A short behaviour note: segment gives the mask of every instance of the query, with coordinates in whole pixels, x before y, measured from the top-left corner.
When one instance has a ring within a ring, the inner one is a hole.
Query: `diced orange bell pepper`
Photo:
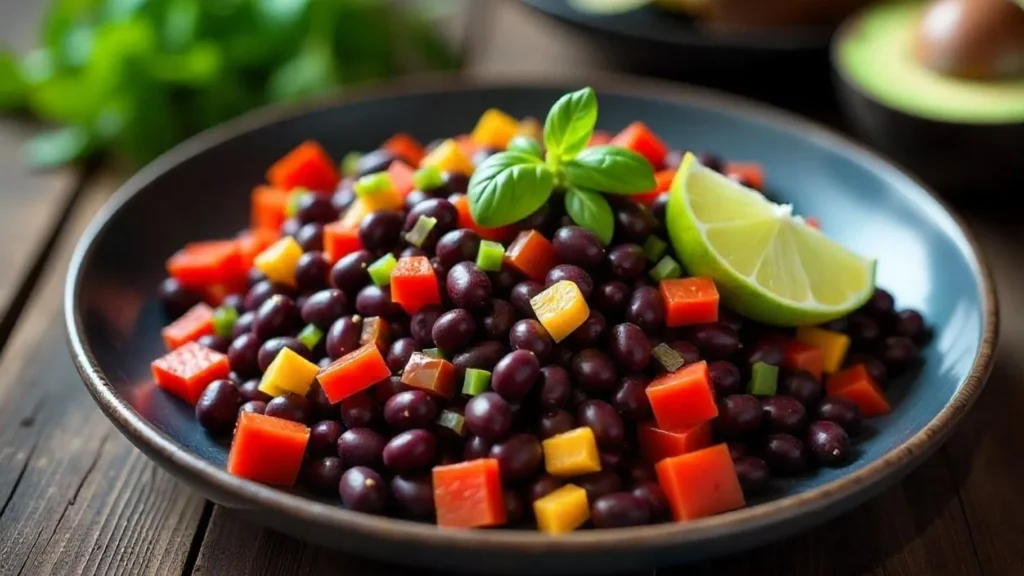
[[[437,526],[453,528],[470,528],[500,525],[507,521],[506,511],[498,461],[493,458],[482,458],[455,464],[433,467],[432,475]]]
[[[422,256],[401,258],[391,273],[391,300],[400,305],[410,315],[415,313],[425,306],[442,303],[438,282],[434,271],[428,259]]]
[[[452,201],[458,212],[459,216],[458,227],[472,230],[478,234],[482,239],[505,243],[514,232],[514,227],[510,225],[506,226],[491,228],[480,226],[473,220],[470,211],[468,197],[464,195],[460,195]]]
[[[332,265],[344,256],[362,249],[362,245],[358,233],[358,226],[353,227],[343,220],[324,224],[322,234],[325,259]]]
[[[765,182],[764,168],[761,164],[753,162],[727,162],[724,167],[723,172],[727,177],[731,177],[742,181],[750,187],[759,190],[763,190]]]
[[[744,507],[745,500],[727,444],[719,444],[711,447],[662,460],[655,466],[660,485],[671,507],[674,518],[678,521],[692,520]]]
[[[687,431],[719,415],[706,362],[702,361],[693,364],[689,364],[674,372],[663,374],[650,383],[646,390],[658,428],[669,431]]]
[[[239,415],[227,462],[227,471],[231,474],[268,485],[282,487],[291,487],[296,483],[302,464],[310,433],[310,429],[300,423],[255,413],[243,411]]]
[[[248,270],[244,268],[239,241],[232,239],[195,242],[188,244],[169,258],[166,263],[168,274],[184,285],[190,287],[201,287],[213,284],[233,284],[240,278],[245,278]]]
[[[512,267],[535,281],[542,282],[547,274],[556,264],[556,257],[552,243],[540,233],[534,230],[521,231],[505,252],[505,261]]]
[[[545,460],[545,470],[552,475],[562,477],[570,477],[600,471],[601,467],[600,457],[594,433],[590,427],[583,426],[554,436],[541,441]]]
[[[415,170],[403,161],[399,160],[395,160],[389,165],[388,172],[391,178],[392,183],[399,195],[404,199],[415,187],[414,176]]]
[[[194,306],[181,316],[162,329],[161,334],[167,349],[173,350],[189,342],[195,341],[202,336],[213,333],[214,329],[212,321],[213,315],[213,309],[203,301]]]
[[[533,508],[539,531],[549,534],[561,534],[571,532],[586,522],[590,516],[590,508],[586,490],[581,487],[571,484],[567,484],[534,501]]]
[[[638,203],[645,205],[649,205],[653,202],[664,192],[669,190],[676,174],[676,170],[668,169],[655,172],[655,179],[656,185],[653,191],[632,196],[631,199]]]
[[[239,236],[238,241],[242,262],[242,266],[247,269],[252,267],[256,256],[279,239],[279,234],[276,230],[265,228],[259,228],[246,231]]]
[[[783,367],[792,370],[802,370],[807,372],[820,381],[823,371],[823,355],[820,347],[794,340],[787,343],[783,360]]]
[[[612,142],[613,137],[608,131],[597,129],[593,133],[588,143],[588,147],[606,145]]]
[[[590,314],[589,308],[581,291],[576,283],[568,280],[562,280],[550,286],[532,298],[530,304],[538,320],[544,327],[555,342],[560,342],[586,321]]]
[[[408,134],[404,133],[399,133],[394,135],[383,143],[381,148],[391,152],[400,158],[407,164],[413,166],[418,166],[422,160],[426,153],[424,147],[414,138]]]
[[[455,137],[454,141],[462,155],[472,163],[472,159],[476,152],[481,148],[472,139],[470,135],[466,134],[462,134]]]
[[[193,342],[189,342],[153,361],[151,367],[154,380],[159,387],[175,395],[193,405],[197,402],[203,391],[214,380],[225,378],[229,375],[231,368],[227,356]]]
[[[802,326],[797,329],[796,340],[808,344],[819,347],[822,352],[824,372],[831,373],[837,372],[842,365],[851,343],[849,336],[840,332],[811,326]]]
[[[317,142],[310,140],[301,144],[271,166],[267,173],[267,180],[272,186],[285,191],[290,191],[296,188],[302,188],[321,193],[333,193],[340,180],[340,176],[337,166],[327,153]]]
[[[644,156],[657,171],[664,165],[664,159],[668,149],[664,142],[642,122],[636,120],[620,132],[611,140],[610,144],[627,148]]]
[[[504,112],[495,108],[484,111],[470,135],[471,140],[478,146],[505,149],[508,143],[517,133],[519,129],[519,122]]]
[[[316,378],[329,401],[334,404],[391,376],[391,372],[384,358],[378,348],[373,343],[369,343],[339,358],[319,371]]]
[[[872,379],[864,364],[858,364],[833,374],[827,379],[826,386],[827,396],[843,398],[852,402],[858,406],[863,417],[868,418],[885,414],[891,412],[891,407],[882,391]]]
[[[695,451],[710,446],[712,437],[710,420],[688,430],[679,432],[670,432],[656,427],[651,423],[643,423],[638,425],[637,432],[637,438],[641,454],[648,462],[654,464],[666,458]]]
[[[713,280],[707,277],[692,277],[690,278],[670,279],[662,280],[660,284],[660,290],[665,305],[666,317],[665,321],[667,326],[672,327],[718,322],[719,295]]]
[[[401,381],[408,386],[422,390],[436,397],[448,399],[453,396],[455,389],[455,369],[452,363],[442,358],[434,358],[419,352],[414,352],[402,373]]]
[[[472,151],[468,155],[456,140],[448,139],[426,155],[421,162],[420,167],[434,166],[443,172],[458,172],[468,176],[473,173],[474,167],[471,161]],[[467,137],[464,142],[472,147],[472,142]]]
[[[254,188],[251,195],[251,226],[253,230],[266,229],[278,231],[287,217],[286,212],[289,199],[289,192],[270,186],[262,185]]]

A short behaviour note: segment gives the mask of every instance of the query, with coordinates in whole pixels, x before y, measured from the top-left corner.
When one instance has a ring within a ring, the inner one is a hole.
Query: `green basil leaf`
[[[555,162],[571,159],[585,149],[593,133],[597,118],[598,108],[596,96],[592,88],[588,87],[562,96],[552,107],[547,116],[544,127],[544,142],[548,155]]]
[[[27,87],[22,75],[17,62],[11,53],[5,52],[0,52],[0,110],[14,109],[25,104]]]
[[[578,156],[564,165],[564,174],[570,185],[615,194],[637,194],[649,192],[656,186],[652,165],[642,155],[625,148],[614,146],[599,146],[587,149]]]
[[[565,207],[568,214],[576,224],[593,232],[606,245],[610,244],[614,230],[614,216],[612,208],[606,198],[600,193],[590,190],[574,187],[568,189],[565,195]]]
[[[506,147],[508,151],[520,152],[539,159],[543,158],[543,151],[539,143],[534,139],[524,135],[519,135],[512,138]]]
[[[547,201],[554,187],[555,177],[551,169],[537,158],[518,152],[507,151],[490,156],[477,168],[470,179],[468,190],[470,212],[475,222],[484,227],[495,227],[513,223],[533,213]]]

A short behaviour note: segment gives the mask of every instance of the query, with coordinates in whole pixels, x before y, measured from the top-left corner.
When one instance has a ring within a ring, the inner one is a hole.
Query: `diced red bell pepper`
[[[322,193],[333,193],[340,180],[339,172],[335,163],[327,153],[317,142],[310,140],[301,144],[271,166],[267,173],[267,180],[272,186],[285,191],[290,191],[296,188],[304,188],[311,191]]]
[[[449,399],[453,396],[455,389],[455,369],[452,363],[442,358],[434,358],[419,352],[414,352],[403,371],[401,381],[408,386],[419,389],[439,398]]]
[[[636,152],[647,158],[656,171],[662,168],[668,148],[661,139],[648,128],[643,122],[635,121],[620,132],[611,140],[610,144],[627,148]]]
[[[399,160],[395,160],[389,165],[388,172],[395,189],[403,199],[415,188],[414,176],[415,170],[403,161]]]
[[[399,133],[394,135],[383,143],[381,148],[391,152],[400,158],[407,164],[413,166],[419,166],[422,159],[426,154],[424,147],[414,138],[408,134],[404,133]]]
[[[324,225],[322,231],[322,238],[325,258],[331,265],[344,256],[362,249],[362,245],[358,233],[358,227],[350,227],[343,221],[336,221]]]
[[[694,451],[708,447],[711,443],[711,422],[707,421],[689,430],[678,432],[670,432],[656,427],[651,423],[643,423],[638,425],[637,436],[641,454],[648,462],[654,464],[666,458]]]
[[[653,191],[632,196],[632,200],[645,205],[649,205],[653,202],[664,192],[669,190],[676,174],[676,170],[668,169],[655,172],[655,179],[656,185]]]
[[[296,483],[302,464],[311,429],[300,423],[256,413],[241,411],[239,416],[227,461],[227,471],[231,474],[268,485],[282,487],[291,487]]]
[[[765,183],[765,176],[762,164],[751,162],[727,162],[724,167],[723,172],[726,176],[736,179],[757,190],[763,190]]]
[[[329,401],[334,404],[391,376],[391,372],[385,360],[380,351],[374,343],[370,342],[336,360],[327,366],[321,369],[316,378]]]
[[[822,350],[820,347],[805,343],[795,340],[787,342],[783,362],[783,367],[792,370],[802,370],[807,372],[820,381],[824,368],[824,359]]]
[[[185,286],[197,288],[213,284],[222,284],[233,285],[241,278],[245,278],[248,270],[244,267],[239,243],[236,239],[195,242],[188,244],[169,258],[166,263],[167,273]]]
[[[478,234],[481,238],[504,243],[509,239],[514,232],[514,228],[512,225],[490,228],[479,226],[473,219],[470,212],[468,197],[464,195],[459,195],[453,202],[459,214],[458,227],[472,230]]]
[[[670,431],[687,431],[719,415],[706,362],[702,361],[693,364],[689,364],[674,372],[663,374],[650,383],[646,391],[659,429]]]
[[[552,243],[540,233],[534,230],[521,231],[505,252],[505,260],[508,264],[528,277],[539,282],[543,281],[546,275],[556,264],[556,256]]]
[[[481,458],[460,463],[433,467],[432,475],[437,526],[453,528],[470,528],[500,525],[507,521],[506,508],[497,458]]]
[[[843,398],[852,402],[858,406],[863,417],[868,418],[890,413],[891,407],[883,392],[873,380],[863,364],[858,364],[833,374],[827,379],[826,390],[829,397]]]
[[[717,322],[718,318],[719,296],[714,281],[707,277],[692,277],[690,278],[671,279],[661,280],[660,289],[665,306],[666,316],[666,326],[673,327]]]
[[[151,367],[154,380],[159,387],[175,395],[193,405],[197,402],[204,389],[215,380],[228,377],[231,369],[227,356],[193,342],[189,342],[153,361]]]
[[[593,132],[587,147],[591,147],[609,144],[612,140],[613,136],[608,131],[597,129]]]
[[[286,213],[289,199],[289,192],[270,186],[262,185],[254,188],[251,195],[251,226],[253,230],[266,229],[278,231],[287,217]]]
[[[213,333],[214,329],[212,321],[213,315],[213,309],[203,301],[195,305],[184,314],[163,328],[161,334],[167,349],[174,350],[189,342],[195,341],[202,336]]]
[[[247,269],[251,268],[256,256],[275,242],[277,241],[280,235],[276,230],[265,228],[257,228],[248,230],[239,236],[238,240],[242,263],[243,268]]]
[[[744,497],[727,444],[719,444],[711,447],[662,460],[655,466],[660,485],[671,507],[674,518],[678,521],[693,520],[746,506]]]
[[[415,313],[425,306],[442,303],[438,282],[434,271],[428,259],[422,256],[401,258],[391,273],[391,300],[400,305],[410,315]]]

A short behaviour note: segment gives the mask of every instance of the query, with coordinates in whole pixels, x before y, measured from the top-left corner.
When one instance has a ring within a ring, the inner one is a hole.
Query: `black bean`
[[[559,264],[549,270],[545,277],[545,286],[548,287],[558,282],[567,280],[575,283],[585,299],[589,299],[594,289],[594,284],[592,278],[584,269],[574,265],[568,264]]]
[[[323,251],[323,225],[319,223],[311,223],[304,224],[297,230],[294,236],[295,240],[305,253]]]
[[[454,356],[452,362],[456,369],[456,381],[462,381],[466,368],[474,368],[493,372],[497,364],[507,354],[507,348],[500,343],[492,341],[484,341]]]
[[[243,402],[254,401],[261,401],[265,403],[270,401],[272,397],[264,392],[259,390],[260,379],[256,378],[248,380],[239,386],[239,393],[241,394]]]
[[[540,322],[532,319],[526,319],[516,322],[507,333],[512,350],[525,350],[533,353],[539,361],[544,361],[550,353],[554,344],[547,331]]]
[[[372,469],[362,466],[356,466],[345,471],[340,479],[339,492],[343,504],[349,509],[355,511],[374,514],[379,514],[384,511],[387,503],[387,489],[381,476]]]
[[[158,287],[158,296],[168,317],[171,318],[176,318],[182,315],[198,303],[202,301],[201,295],[185,287],[175,279],[170,277],[163,280]]]
[[[564,485],[564,480],[547,474],[543,474],[531,483],[527,490],[528,499],[532,502],[548,495]]]
[[[650,509],[645,501],[631,493],[625,492],[605,494],[597,499],[591,504],[591,520],[596,528],[616,528],[645,525],[649,523],[651,519]]]
[[[413,353],[420,351],[420,347],[413,338],[399,338],[390,345],[386,358],[388,366],[393,373],[401,373],[404,369]]]
[[[631,296],[626,308],[625,319],[638,326],[647,333],[652,334],[658,332],[664,324],[665,317],[664,302],[658,289],[648,286],[636,288]]]
[[[437,320],[442,314],[440,307],[434,306],[426,306],[411,316],[409,325],[411,335],[421,347],[435,347],[432,333],[433,327]]]
[[[462,457],[465,461],[489,457],[492,442],[478,436],[470,436],[466,441],[463,450]]]
[[[632,422],[640,422],[650,419],[653,415],[650,403],[645,389],[651,380],[647,376],[636,374],[626,376],[621,379],[611,398],[612,404],[622,417]]]
[[[817,421],[810,425],[807,435],[807,445],[810,453],[819,464],[826,466],[841,466],[849,459],[851,450],[850,441],[846,431],[838,424],[828,421]]]
[[[498,441],[505,437],[510,431],[512,424],[512,411],[508,403],[501,396],[494,392],[484,392],[472,398],[467,402],[464,414],[466,425],[474,435],[490,441]]]
[[[636,483],[631,491],[633,495],[641,499],[647,507],[650,514],[651,522],[659,522],[668,520],[670,516],[670,511],[668,501],[659,484],[655,481],[645,481]]]
[[[703,357],[712,360],[721,360],[731,358],[740,348],[740,341],[737,332],[728,325],[721,323],[699,325],[692,330],[691,341],[698,349]]]
[[[441,315],[432,326],[432,338],[435,345],[447,354],[453,354],[461,351],[471,344],[476,333],[476,322],[468,311],[460,308],[456,308]]]
[[[504,341],[509,338],[511,329],[516,319],[516,315],[511,305],[508,301],[497,298],[493,298],[490,304],[490,308],[480,319],[480,327],[483,338],[490,340]]]
[[[616,318],[621,317],[627,305],[631,295],[631,289],[624,283],[620,281],[614,280],[598,285],[595,289],[592,299],[592,303],[594,308],[600,311],[607,317]]]
[[[356,311],[364,317],[379,317],[391,320],[399,320],[405,316],[403,308],[392,300],[389,286],[382,287],[371,284],[361,289],[357,294],[355,304]]]
[[[806,468],[807,460],[807,452],[804,443],[795,437],[788,434],[770,434],[766,439],[762,448],[762,458],[768,465],[773,474],[783,476],[798,474]]]
[[[397,475],[391,479],[391,491],[394,499],[405,514],[413,518],[424,519],[432,517],[435,512],[432,479],[431,474],[422,474],[418,475]]]
[[[259,347],[257,355],[257,361],[260,372],[265,372],[271,363],[277,356],[282,349],[287,348],[295,352],[307,360],[311,359],[311,354],[307,347],[299,340],[290,336],[279,336],[268,340]]]
[[[862,432],[863,426],[861,414],[858,406],[852,402],[843,398],[825,398],[818,406],[815,415],[818,420],[830,421],[835,423],[842,427],[850,437],[856,437]]]
[[[564,226],[555,232],[552,241],[558,261],[562,263],[571,264],[585,268],[595,269],[601,263],[605,256],[605,247],[594,233],[586,229],[576,226]]]
[[[333,359],[339,358],[359,348],[359,341],[362,329],[362,322],[360,318],[355,316],[346,316],[335,321],[331,326],[326,335],[326,350],[329,356]]]
[[[653,231],[656,224],[654,217],[646,207],[631,201],[618,202],[614,210],[616,222],[615,227],[615,239],[617,243],[629,242],[638,244],[644,242]]]
[[[771,432],[780,432],[799,436],[807,426],[807,415],[803,404],[794,398],[787,396],[773,396],[765,398],[761,401],[767,428]]]
[[[252,326],[256,315],[255,311],[248,311],[241,314],[236,321],[232,328],[232,337],[237,338],[244,334],[251,333],[252,331]]]
[[[264,341],[275,336],[285,335],[295,328],[299,319],[298,309],[294,301],[286,295],[274,294],[262,303],[257,310],[253,326],[253,331],[259,339]]]
[[[340,415],[342,420],[348,428],[368,428],[377,423],[382,411],[374,396],[367,391],[362,391],[344,398],[340,406]]]
[[[349,297],[354,297],[362,287],[366,285],[370,280],[367,270],[368,266],[374,262],[375,258],[369,250],[359,250],[341,257],[332,267],[330,275],[332,285],[346,293]]]
[[[302,306],[300,312],[303,322],[315,325],[324,330],[328,330],[338,318],[348,313],[348,300],[343,291],[336,289],[324,289],[310,295]]]
[[[326,495],[338,494],[339,485],[344,469],[341,459],[336,456],[327,456],[306,461],[301,472],[302,481],[315,492]]]
[[[650,360],[651,344],[639,326],[628,322],[616,325],[611,331],[610,348],[612,357],[623,370],[629,372],[640,372],[646,367]]]
[[[596,349],[589,348],[579,352],[572,357],[571,372],[575,383],[585,390],[596,392],[607,392],[612,390],[617,383],[617,375],[614,362],[604,353]]]
[[[228,433],[233,429],[238,415],[239,408],[243,402],[243,398],[235,384],[229,380],[219,379],[212,382],[204,389],[195,406],[196,417],[201,426],[208,431],[215,434]]]
[[[916,344],[921,345],[927,338],[927,328],[923,316],[915,310],[901,310],[897,315],[897,319],[894,328],[894,335],[906,337]]]
[[[754,396],[747,394],[734,394],[718,400],[718,407],[719,415],[713,422],[716,431],[724,437],[731,438],[742,438],[760,431],[763,420],[763,409],[759,400]]]
[[[512,289],[510,296],[510,301],[513,306],[519,313],[527,318],[534,318],[535,316],[530,300],[544,290],[544,285],[538,282],[527,280],[518,283]]]
[[[736,366],[730,362],[722,361],[713,361],[708,364],[708,368],[711,380],[717,397],[722,398],[734,394],[739,394],[743,392],[743,385],[740,372]]]
[[[385,446],[382,453],[383,462],[388,468],[399,473],[406,473],[429,467],[435,460],[437,456],[437,442],[435,436],[427,430],[421,429],[413,429],[401,432],[392,437]]]
[[[351,466],[375,468],[380,468],[382,461],[382,455],[386,442],[383,436],[373,430],[365,428],[356,428],[347,430],[340,435],[338,442],[338,455],[346,466]]]
[[[568,401],[572,388],[568,372],[563,367],[556,365],[549,365],[541,368],[538,385],[539,391],[539,400],[541,408],[552,410],[562,408]]]
[[[621,416],[611,405],[601,400],[588,400],[578,407],[576,420],[578,425],[590,427],[597,441],[600,446],[614,448],[619,447],[623,444],[625,437],[625,428]]]
[[[763,492],[769,483],[771,477],[771,473],[769,467],[765,461],[759,458],[746,456],[741,457],[734,459],[734,468],[745,496],[752,496],[757,495]]]
[[[607,322],[603,314],[596,310],[591,310],[588,316],[581,325],[576,328],[569,336],[566,341],[570,346],[578,348],[594,347],[600,344],[606,331]]]
[[[415,428],[424,428],[434,421],[438,411],[436,401],[423,391],[419,390],[409,390],[400,392],[390,397],[384,405],[383,416],[386,422],[392,427],[399,430],[405,430]]]
[[[629,281],[634,280],[642,276],[646,268],[647,262],[643,249],[638,244],[621,244],[609,250],[607,258],[612,275],[620,280]]]
[[[311,409],[308,400],[303,396],[291,393],[285,393],[285,394],[274,398],[268,402],[265,411],[265,415],[301,423],[307,422],[311,413]]]
[[[260,369],[258,363],[258,354],[261,347],[259,339],[253,333],[246,333],[237,337],[232,341],[227,350],[227,355],[231,366],[234,371],[244,376],[254,376],[260,373]]]
[[[576,428],[576,421],[570,413],[565,410],[559,409],[543,412],[537,423],[536,430],[537,435],[542,439],[546,439],[569,431]]]
[[[540,364],[536,356],[531,352],[524,350],[515,350],[504,356],[497,364],[492,372],[491,386],[493,390],[505,398],[511,400],[515,400],[525,397],[534,386],[540,373]]]
[[[310,430],[309,439],[307,445],[307,452],[314,457],[332,456],[337,454],[337,443],[339,438],[343,431],[341,423],[335,420],[323,420],[313,425]]]
[[[812,375],[806,371],[796,370],[784,376],[780,384],[780,389],[781,393],[791,397],[802,403],[805,408],[810,409],[814,408],[820,402],[824,395],[824,388],[820,382]]]
[[[485,308],[490,301],[492,294],[492,288],[489,277],[472,262],[460,262],[451,268],[447,274],[446,287],[448,295],[455,306],[469,310],[476,310]]]
[[[593,502],[602,496],[620,491],[622,488],[621,480],[615,472],[604,470],[573,478],[573,483],[586,490],[588,502]]]
[[[543,462],[543,453],[540,442],[531,434],[520,433],[512,436],[507,439],[492,446],[490,452],[490,457],[498,460],[501,476],[506,481],[516,481],[530,477],[540,468]]]

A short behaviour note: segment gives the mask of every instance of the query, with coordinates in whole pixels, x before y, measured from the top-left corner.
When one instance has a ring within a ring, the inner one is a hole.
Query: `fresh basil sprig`
[[[611,241],[614,231],[614,213],[603,193],[626,195],[646,193],[655,188],[653,168],[644,157],[628,149],[616,146],[587,147],[595,128],[597,117],[597,99],[592,88],[588,87],[562,96],[552,107],[545,121],[543,137],[545,151],[536,141],[526,137],[516,137],[509,144],[506,151],[491,156],[478,167],[470,179],[468,190],[470,211],[476,223],[488,227],[502,226],[521,220],[544,205],[556,189],[565,191],[565,210],[576,224],[592,231],[606,244]]]

